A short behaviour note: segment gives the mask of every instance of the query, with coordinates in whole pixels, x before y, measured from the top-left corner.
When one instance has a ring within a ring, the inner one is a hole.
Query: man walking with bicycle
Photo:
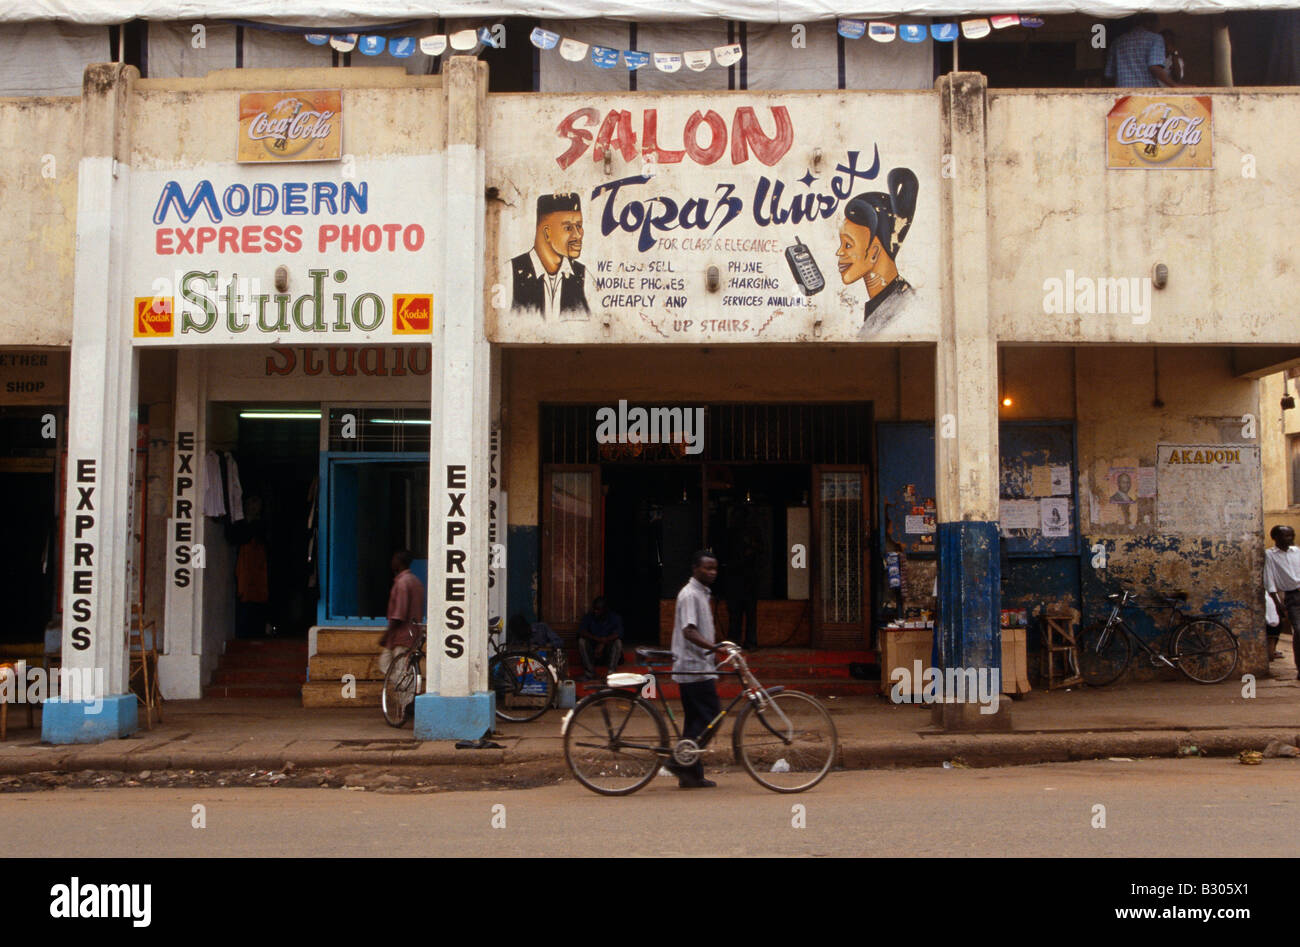
[[[419,579],[409,570],[413,557],[409,551],[401,550],[393,554],[390,564],[394,577],[386,614],[388,621],[386,630],[379,643],[383,650],[379,659],[380,674],[386,674],[393,660],[415,645],[416,630],[415,626],[424,621],[425,605],[425,590]]]
[[[713,655],[719,650],[715,644],[716,636],[710,602],[710,589],[718,575],[718,560],[708,551],[697,551],[692,558],[692,577],[677,595],[671,648],[674,655],[673,679],[679,686],[684,714],[683,739],[696,740],[721,710],[715,682],[716,676]],[[698,759],[688,767],[669,762],[668,768],[677,775],[680,788],[712,788],[717,784],[704,776],[703,763]]]

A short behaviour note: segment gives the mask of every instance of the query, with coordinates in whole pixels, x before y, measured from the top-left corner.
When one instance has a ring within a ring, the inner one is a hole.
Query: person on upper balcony
[[[1166,67],[1165,39],[1156,30],[1158,19],[1155,14],[1143,13],[1134,18],[1132,27],[1111,45],[1104,75],[1114,81],[1115,87],[1128,88],[1177,87],[1183,84],[1174,79]]]

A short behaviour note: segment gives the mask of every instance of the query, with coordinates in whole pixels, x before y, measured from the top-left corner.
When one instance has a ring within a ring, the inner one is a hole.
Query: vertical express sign
[[[72,647],[79,651],[86,651],[91,645],[91,630],[89,626],[93,623],[93,596],[95,592],[95,576],[93,560],[95,553],[94,533],[97,521],[94,496],[97,476],[95,459],[77,459],[75,474],[75,486],[78,496],[73,515],[73,557],[71,614],[75,624],[71,634]]]
[[[176,467],[174,475],[173,547],[172,562],[174,567],[172,581],[175,588],[182,589],[191,586],[193,576],[191,567],[195,494],[195,480],[193,471],[194,451],[194,431],[182,431],[177,433],[176,446]]]
[[[447,508],[445,537],[445,573],[443,629],[443,648],[448,658],[461,658],[465,652],[463,630],[465,626],[466,563],[467,559],[466,536],[468,531],[465,502],[468,495],[466,466],[462,464],[446,465],[446,492]]]

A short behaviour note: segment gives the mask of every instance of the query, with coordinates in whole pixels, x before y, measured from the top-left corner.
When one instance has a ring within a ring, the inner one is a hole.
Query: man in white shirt
[[[1288,617],[1292,629],[1294,653],[1300,625],[1300,549],[1294,545],[1295,532],[1290,526],[1276,525],[1269,531],[1276,547],[1265,550],[1265,565],[1264,572],[1266,591],[1273,599],[1279,615]],[[1281,656],[1276,651],[1277,637],[1269,637],[1270,658]],[[1297,656],[1297,666],[1300,671],[1300,656]]]
[[[538,312],[548,321],[559,319],[564,314],[589,315],[590,310],[585,297],[585,268],[577,259],[581,252],[583,237],[583,221],[579,196],[575,193],[542,195],[538,199],[534,248],[511,259],[513,283],[512,312]]]
[[[710,552],[698,551],[692,557],[692,577],[678,594],[676,602],[672,648],[674,654],[673,679],[679,686],[684,715],[682,737],[689,740],[697,740],[721,710],[715,683],[716,673],[713,657],[718,651],[712,614],[710,589],[718,575],[718,561]],[[680,788],[713,788],[717,783],[704,777],[703,762],[697,761],[687,768],[671,762],[666,768],[678,775]]]

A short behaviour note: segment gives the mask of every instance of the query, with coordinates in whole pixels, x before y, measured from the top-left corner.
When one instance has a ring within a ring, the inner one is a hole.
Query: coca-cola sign
[[[241,162],[288,162],[337,160],[341,157],[342,112],[340,91],[303,91],[257,92],[240,94],[237,160]]]
[[[1211,97],[1177,95],[1157,96],[1133,96],[1118,98],[1107,117],[1107,141],[1108,169],[1208,169],[1213,167],[1212,106]]]

